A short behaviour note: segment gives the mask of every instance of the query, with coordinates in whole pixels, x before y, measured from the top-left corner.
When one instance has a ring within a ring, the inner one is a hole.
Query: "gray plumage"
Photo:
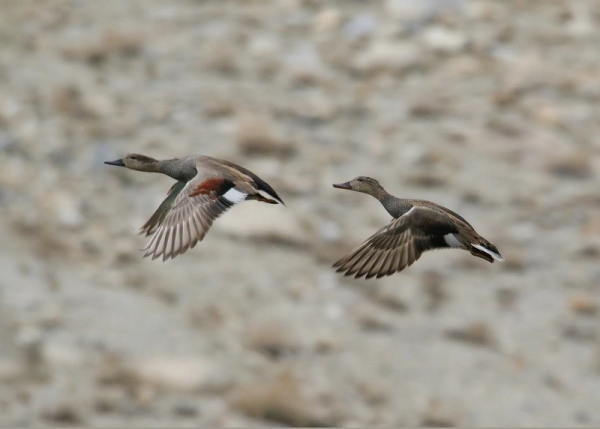
[[[272,204],[284,203],[273,188],[249,170],[230,162],[206,156],[188,156],[160,161],[140,154],[129,154],[122,159],[105,163],[140,171],[162,173],[178,181],[170,189],[165,199],[141,229],[141,234],[153,235],[145,248],[145,255],[155,259],[162,256],[163,260],[176,257],[202,241],[215,219],[236,204],[246,200],[256,200]]]

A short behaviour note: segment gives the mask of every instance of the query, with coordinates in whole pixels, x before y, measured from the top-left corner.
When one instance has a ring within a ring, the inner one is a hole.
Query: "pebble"
[[[430,427],[452,427],[457,426],[459,419],[457,410],[452,407],[447,403],[436,400],[431,400],[428,406],[422,415],[421,426]]]
[[[202,358],[190,357],[154,357],[138,359],[125,364],[125,373],[142,384],[146,384],[153,387],[170,391],[194,391],[203,387],[217,370],[214,363]]]
[[[314,45],[307,43],[303,43],[294,47],[284,55],[284,60],[285,70],[292,84],[300,85],[305,84],[305,85],[316,84],[325,78],[325,67],[320,58],[320,56]]]
[[[598,302],[590,296],[584,295],[579,295],[570,297],[568,303],[570,309],[575,313],[583,315],[595,315],[598,311]]]
[[[435,52],[449,54],[455,54],[463,50],[467,44],[467,39],[464,34],[454,30],[451,30],[441,26],[434,26],[427,29],[423,34],[421,38],[425,46],[434,51]]]
[[[331,221],[322,221],[317,224],[317,230],[321,238],[325,240],[330,242],[334,242],[340,240],[342,236],[342,230],[340,226],[337,222]]]
[[[384,71],[394,73],[403,71],[423,63],[423,55],[415,44],[407,42],[376,41],[367,50],[358,55],[351,65],[356,71],[367,74],[375,73]]]
[[[53,367],[75,367],[85,363],[85,356],[82,350],[75,346],[62,344],[55,342],[48,341],[43,344],[42,353],[45,361]]]
[[[84,223],[84,217],[78,200],[74,196],[62,191],[60,191],[51,196],[51,203],[53,206],[56,220],[59,226],[69,229],[79,228]]]
[[[12,359],[0,358],[0,382],[7,383],[18,380],[24,373],[24,369],[21,364],[17,361]]]
[[[495,341],[492,333],[488,325],[482,322],[475,322],[460,328],[446,330],[446,335],[448,338],[473,344],[473,345],[490,347],[494,345]]]
[[[369,14],[362,14],[351,18],[344,27],[343,33],[345,38],[349,41],[354,41],[360,38],[369,36],[373,34],[376,29],[378,24],[378,20],[373,15]]]
[[[241,114],[237,119],[236,143],[242,153],[249,155],[272,155],[285,156],[290,155],[293,151],[293,146],[289,143],[284,141],[276,130],[275,123],[269,116],[246,112]]]
[[[329,33],[336,30],[340,27],[343,17],[342,13],[339,9],[331,8],[329,9],[325,9],[318,13],[314,19],[313,24],[313,31],[317,34]]]
[[[300,246],[305,246],[309,244],[311,234],[308,228],[298,215],[282,206],[266,204],[255,204],[237,207],[216,222],[214,228],[226,234],[240,238],[264,240]]]
[[[248,327],[243,335],[245,343],[251,348],[273,359],[277,359],[295,354],[301,347],[301,343],[296,331],[286,323],[282,321],[264,321],[266,322],[256,323]]]

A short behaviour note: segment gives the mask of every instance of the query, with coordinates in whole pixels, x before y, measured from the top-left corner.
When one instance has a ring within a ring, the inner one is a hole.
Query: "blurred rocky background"
[[[0,18],[0,426],[190,426],[294,425],[565,426],[600,425],[600,2],[595,0],[495,1],[437,0],[117,1],[3,1]],[[167,263],[142,259],[143,238],[136,233],[168,192],[172,179],[103,165],[131,151],[163,158],[205,153],[243,164],[273,185],[289,207],[246,202],[225,215],[197,248]],[[506,263],[492,265],[459,251],[429,252],[405,272],[377,281],[351,280],[335,274],[329,266],[390,219],[374,199],[330,187],[358,175],[374,175],[394,195],[430,199],[460,212],[504,253]]]

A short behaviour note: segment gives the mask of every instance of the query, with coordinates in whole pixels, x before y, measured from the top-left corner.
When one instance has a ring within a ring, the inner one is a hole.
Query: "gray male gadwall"
[[[170,189],[166,198],[141,229],[141,233],[153,236],[143,250],[145,251],[144,257],[151,256],[154,260],[162,255],[163,261],[183,253],[202,240],[216,218],[236,204],[246,200],[255,200],[272,204],[284,204],[272,187],[249,170],[230,162],[206,156],[188,156],[165,160],[158,160],[139,154],[128,154],[124,158],[104,164],[126,167],[133,170],[166,174],[177,181]]]

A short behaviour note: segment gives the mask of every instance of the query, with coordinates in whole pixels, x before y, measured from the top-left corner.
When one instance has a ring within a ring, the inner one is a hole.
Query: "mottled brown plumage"
[[[491,262],[504,261],[497,248],[487,240],[480,236],[466,220],[456,213],[442,206],[429,201],[397,198],[389,194],[375,179],[360,176],[348,182],[332,185],[337,188],[351,190],[368,194],[377,198],[394,219],[346,256],[336,262],[333,267],[349,276],[370,278],[387,276],[396,273],[413,264],[425,251],[446,248],[460,248],[468,251],[475,256]]]

